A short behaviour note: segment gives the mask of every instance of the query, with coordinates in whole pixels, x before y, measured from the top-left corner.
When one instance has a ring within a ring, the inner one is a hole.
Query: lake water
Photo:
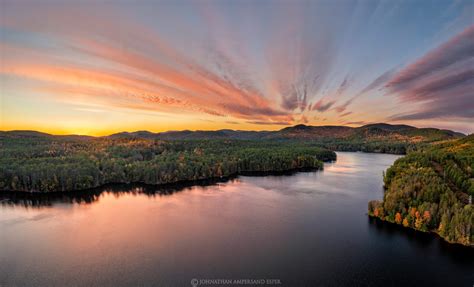
[[[234,283],[256,283],[260,286],[271,286],[266,282],[282,286],[474,286],[474,248],[450,245],[433,235],[421,233],[369,219],[366,214],[368,200],[383,198],[382,172],[396,160],[396,155],[339,152],[337,162],[325,164],[324,171],[298,173],[286,176],[240,177],[230,181],[198,186],[155,189],[132,186],[121,186],[84,193],[27,197],[20,195],[2,195],[0,209],[0,286],[191,286],[191,279],[197,279],[199,286],[216,286],[230,282],[217,280],[255,280]]]

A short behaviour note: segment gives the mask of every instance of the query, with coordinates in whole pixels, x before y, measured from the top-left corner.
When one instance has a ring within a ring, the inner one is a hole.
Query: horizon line
[[[412,127],[418,129],[434,129],[444,131],[450,131],[462,134],[466,136],[473,134],[473,132],[469,132],[467,133],[455,130],[432,127],[420,127],[412,125],[402,124],[394,124],[382,122],[376,122],[374,123],[369,123],[357,126],[343,125],[316,125],[298,124],[285,126],[279,129],[273,130],[259,130],[231,129],[227,128],[217,129],[192,129],[172,130],[160,131],[156,132],[149,130],[136,130],[130,131],[126,130],[122,131],[114,132],[104,135],[80,134],[71,133],[57,134],[48,132],[40,131],[42,130],[24,129],[0,130],[0,132],[36,132],[54,136],[77,136],[94,137],[98,138],[103,137],[108,137],[116,134],[125,133],[148,132],[154,134],[159,134],[173,132],[183,132],[187,131],[192,132],[211,132],[227,130],[245,132],[271,132],[280,131],[284,129],[298,126],[315,127],[337,127],[360,128],[365,126],[383,124],[393,126],[403,126]]]

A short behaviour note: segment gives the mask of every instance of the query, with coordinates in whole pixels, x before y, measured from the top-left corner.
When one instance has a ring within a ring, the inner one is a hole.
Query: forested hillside
[[[40,192],[82,190],[110,183],[131,183],[162,184],[230,176],[244,173],[259,172],[279,172],[300,169],[319,169],[323,167],[322,161],[336,160],[336,153],[316,147],[302,144],[284,144],[265,141],[206,140],[182,141],[167,141],[133,138],[117,139],[68,136],[54,136],[38,133],[24,132],[20,134],[3,133],[0,137],[0,190]]]
[[[418,128],[406,125],[392,125],[383,123],[366,125],[356,128],[344,126],[316,126],[298,125],[281,129],[277,131],[246,131],[232,130],[202,131],[174,131],[159,133],[153,133],[146,131],[141,131],[129,133],[125,132],[111,135],[110,138],[136,138],[170,140],[180,140],[227,139],[250,140],[267,140],[283,142],[296,141],[310,142],[314,145],[333,150],[342,151],[357,151],[400,154],[405,154],[407,150],[412,150],[420,145],[442,140],[454,139],[463,137],[463,134],[447,130],[443,130],[432,128]]]
[[[399,159],[387,171],[384,177],[385,191],[383,202],[373,201],[369,202],[369,215],[385,220],[423,231],[431,231],[438,234],[449,242],[454,242],[474,246],[474,208],[471,200],[474,195],[474,134],[459,140],[440,142],[425,148],[421,151],[413,152],[404,157]]]

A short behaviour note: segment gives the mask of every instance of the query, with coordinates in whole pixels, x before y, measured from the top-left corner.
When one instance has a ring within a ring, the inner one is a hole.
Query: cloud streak
[[[317,111],[320,112],[324,112],[330,109],[335,103],[335,101],[333,100],[325,101],[322,99],[321,99],[312,106],[312,109]]]
[[[395,114],[390,119],[395,120],[416,120],[440,118],[474,118],[474,25],[467,28],[459,34],[400,71],[386,84],[386,88],[393,94],[397,95],[403,102],[418,104],[419,108],[415,111]]]

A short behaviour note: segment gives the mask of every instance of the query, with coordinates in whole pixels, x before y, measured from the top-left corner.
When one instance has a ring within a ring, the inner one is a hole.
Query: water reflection
[[[38,208],[51,207],[55,204],[92,204],[98,202],[103,195],[111,194],[117,198],[126,195],[144,195],[151,198],[171,195],[178,192],[191,189],[194,187],[208,187],[224,183],[233,183],[241,181],[238,176],[231,176],[231,177],[200,180],[158,185],[134,184],[109,184],[97,188],[80,191],[40,193],[33,193],[5,191],[0,192],[0,204],[3,206],[14,206],[28,208]],[[270,172],[261,172],[245,173],[241,176],[251,177],[274,176],[283,180],[287,177],[295,175],[297,173],[310,173],[314,174],[315,169],[303,169],[298,171]],[[327,167],[331,167],[333,163],[326,163]]]
[[[126,195],[143,195],[149,197],[155,197],[168,196],[178,192],[191,189],[196,186],[204,187],[217,185],[221,183],[239,181],[239,178],[235,178],[205,180],[156,186],[141,184],[116,184],[103,186],[98,188],[81,191],[41,193],[12,192],[6,191],[0,193],[0,204],[5,207],[10,206],[14,206],[28,208],[39,208],[52,207],[56,204],[92,204],[98,202],[103,195],[112,195],[117,198]]]
[[[368,217],[368,222],[371,232],[376,233],[374,236],[380,236],[388,240],[395,240],[396,244],[393,245],[400,247],[402,243],[399,241],[405,241],[419,249],[423,249],[427,252],[435,252],[450,258],[454,262],[458,264],[472,264],[474,259],[474,248],[470,248],[459,244],[450,244],[435,234],[422,232],[409,228],[405,228],[399,225],[392,223],[379,220],[374,218]]]

